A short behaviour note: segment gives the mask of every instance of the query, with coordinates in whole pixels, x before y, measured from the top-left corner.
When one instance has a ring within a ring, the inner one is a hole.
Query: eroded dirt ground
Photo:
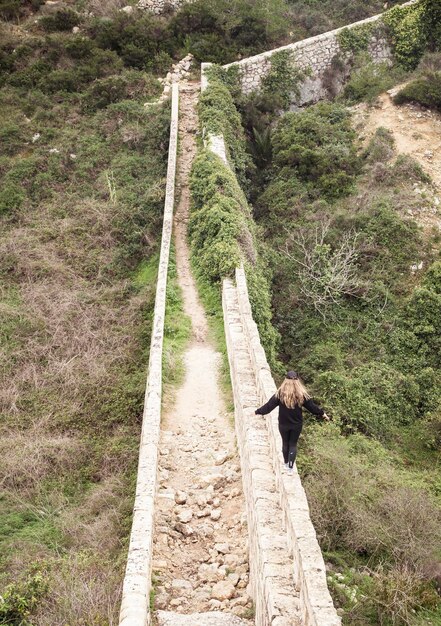
[[[381,95],[375,105],[371,106],[363,103],[353,107],[353,114],[354,126],[366,146],[378,127],[383,127],[389,130],[394,138],[397,156],[403,154],[412,156],[422,167],[432,180],[431,184],[421,183],[414,183],[414,194],[426,200],[416,211],[409,209],[409,215],[419,222],[423,228],[429,230],[433,228],[441,229],[441,115],[415,104],[394,105],[392,98],[402,88],[402,84]]]

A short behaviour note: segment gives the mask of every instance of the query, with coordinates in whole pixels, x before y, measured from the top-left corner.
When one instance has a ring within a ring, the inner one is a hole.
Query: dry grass
[[[81,457],[84,447],[77,438],[64,435],[49,435],[41,425],[33,425],[30,429],[24,432],[19,432],[8,429],[1,434],[0,443],[0,484],[3,490],[20,494],[22,498],[29,497],[34,494],[41,484],[42,479],[51,475],[55,476],[71,471],[81,463]]]
[[[100,556],[94,555],[85,551],[65,560],[57,570],[53,570],[50,576],[51,596],[43,602],[32,622],[37,626],[65,626],[70,623],[79,626],[115,626],[118,622],[118,614],[121,592],[122,570],[110,562],[101,561]]]
[[[150,315],[155,293],[153,260],[141,280],[136,269],[141,257],[149,263],[158,241],[165,161],[158,148],[139,146],[133,128],[122,143],[115,140],[115,129],[101,143],[103,113],[84,121],[77,108],[78,120],[58,130],[60,137],[51,141],[69,154],[73,144],[78,157],[75,166],[60,159],[48,167],[49,200],[29,199],[14,213],[3,217],[0,232],[0,490],[0,595],[8,582],[26,580],[27,572],[38,566],[49,583],[49,591],[31,622],[37,626],[76,624],[102,626],[116,624],[132,511],[150,327]],[[126,169],[115,173],[118,192],[115,202],[110,202],[103,175],[116,155]],[[131,165],[141,161],[137,151],[149,162],[149,172],[139,171],[136,189],[132,188]],[[151,116],[145,120],[145,133],[164,133],[165,117],[149,126]],[[84,163],[81,156],[80,132],[86,132]],[[132,207],[124,196],[124,184],[134,202]],[[125,122],[123,112],[117,115]]]

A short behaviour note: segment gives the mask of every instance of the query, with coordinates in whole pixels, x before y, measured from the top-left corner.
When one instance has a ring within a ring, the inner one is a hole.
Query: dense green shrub
[[[328,102],[322,102],[299,113],[289,113],[282,118],[272,136],[274,156],[274,174],[283,176],[289,167],[290,177],[306,184],[312,193],[329,198],[334,198],[347,194],[353,185],[354,177],[358,169],[358,161],[353,140],[354,136],[350,123],[350,117],[344,108]]]
[[[412,5],[403,7],[397,6],[385,12],[383,17],[383,21],[389,29],[389,33],[395,57],[400,64],[407,69],[413,69],[417,66],[427,44],[423,24],[423,15],[425,7],[421,1]]]
[[[151,69],[158,54],[168,49],[168,38],[164,22],[152,15],[143,11],[136,11],[131,14],[127,14],[123,12],[114,15],[112,19],[95,19],[89,27],[89,34],[99,47],[116,52],[123,60],[126,66],[142,69]]]
[[[249,206],[233,172],[216,156],[208,150],[202,150],[194,162],[190,180],[193,206],[189,226],[191,246],[196,268],[200,276],[214,284],[227,276],[232,276],[236,268],[244,261],[246,271],[251,305],[269,361],[275,363],[277,336],[271,322],[270,298],[268,284],[262,263],[256,259],[256,245],[254,237],[254,229]]]
[[[375,27],[373,24],[369,24],[351,28],[345,28],[337,34],[337,40],[341,49],[345,52],[350,52],[355,55],[367,50],[370,41]]]
[[[23,147],[23,128],[15,123],[11,122],[5,124],[0,127],[0,154],[12,156]]]
[[[334,371],[324,372],[317,377],[316,382],[327,404],[333,407],[334,414],[341,422],[345,432],[351,432],[358,431],[381,440],[387,437],[399,427],[411,423],[416,416],[417,410],[414,400],[418,395],[418,387],[412,375],[406,376],[399,371],[388,365],[380,363],[374,363],[369,365],[353,368],[349,374],[339,373]]]
[[[40,6],[44,4],[44,0],[0,0],[0,17],[5,20],[11,20],[19,18],[25,15],[30,11],[37,11]]]
[[[191,177],[191,190],[194,206],[189,225],[192,244],[198,259],[198,267],[203,275],[207,276],[211,281],[217,281],[225,276],[232,275],[243,257],[239,242],[239,236],[247,228],[246,213],[250,216],[246,201],[236,182],[234,175],[217,156],[208,151],[202,151],[198,156],[193,165]]]
[[[63,9],[60,9],[49,15],[40,18],[39,22],[43,29],[47,32],[67,31],[71,31],[73,27],[78,26],[81,20],[80,16],[73,10],[67,8]]]
[[[4,213],[8,213],[17,209],[21,206],[25,198],[25,194],[22,188],[18,184],[11,183],[4,185],[0,191],[0,215]]]
[[[14,626],[30,626],[28,619],[40,600],[48,592],[48,582],[40,571],[28,576],[27,581],[20,583],[14,583],[7,586],[5,590],[0,596],[0,623],[7,624]]]
[[[184,4],[170,23],[170,35],[184,49],[194,54],[197,60],[218,63],[226,63],[237,60],[238,56],[250,56],[263,50],[272,48],[279,44],[288,33],[290,23],[286,20],[287,8],[285,0],[270,0],[266,2],[253,2],[249,0],[196,0],[196,2]]]
[[[209,86],[201,95],[198,106],[200,123],[205,130],[215,135],[223,135],[228,149],[230,162],[242,186],[246,188],[247,174],[251,164],[250,158],[245,149],[245,138],[240,116],[234,104],[230,91],[219,79],[211,74]]]
[[[441,49],[441,6],[438,0],[420,0],[422,7],[422,29],[425,40],[430,50],[435,51]]]
[[[300,85],[308,73],[297,68],[292,52],[287,50],[282,50],[272,55],[270,61],[270,70],[265,76],[262,81],[262,96],[272,100],[272,104],[275,110],[287,110],[294,96],[299,96],[300,90]]]
[[[371,61],[362,54],[360,57],[356,58],[354,67],[343,91],[342,98],[350,103],[365,101],[369,103],[374,102],[377,97],[389,89],[394,85],[403,80],[405,76],[404,70],[398,66],[391,68],[388,63],[375,63]]]
[[[95,80],[89,87],[83,97],[83,105],[85,109],[91,111],[103,108],[113,103],[133,97],[137,98],[141,97],[148,98],[154,95],[159,95],[160,90],[160,86],[157,80],[153,76],[132,70],[121,75]]]
[[[407,84],[394,98],[395,104],[402,104],[406,102],[415,102],[424,106],[441,111],[441,72],[432,72]]]

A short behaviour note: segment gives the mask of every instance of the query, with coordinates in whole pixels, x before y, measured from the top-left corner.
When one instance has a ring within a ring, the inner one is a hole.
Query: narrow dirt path
[[[188,180],[192,162],[196,153],[196,133],[198,129],[196,106],[200,88],[198,83],[183,84],[180,93],[180,150],[177,179],[179,198],[174,224],[178,277],[183,294],[185,311],[192,319],[192,338],[184,356],[185,381],[176,394],[175,405],[163,416],[160,446],[159,478],[160,486],[155,506],[155,537],[153,555],[153,568],[155,584],[155,618],[157,624],[187,624],[189,618],[175,619],[163,610],[192,615],[192,624],[247,624],[235,616],[246,617],[250,615],[252,605],[247,593],[248,573],[245,512],[234,432],[220,390],[218,380],[220,356],[210,342],[206,317],[198,297],[190,266],[187,232],[190,199]],[[216,610],[209,618],[193,614]],[[218,612],[230,613],[229,617]]]

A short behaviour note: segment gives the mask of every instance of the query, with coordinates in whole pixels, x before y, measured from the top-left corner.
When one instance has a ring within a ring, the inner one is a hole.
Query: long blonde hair
[[[280,401],[283,404],[288,408],[293,409],[297,405],[302,406],[305,401],[311,397],[303,384],[299,379],[291,379],[285,378],[283,382],[277,391],[276,396]]]

